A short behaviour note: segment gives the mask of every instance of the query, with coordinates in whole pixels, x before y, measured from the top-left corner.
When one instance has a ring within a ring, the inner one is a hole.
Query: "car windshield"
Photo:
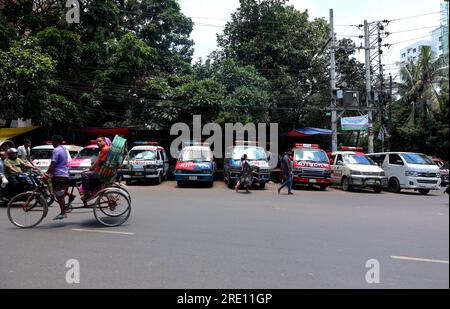
[[[44,160],[51,159],[53,151],[52,149],[32,149],[31,152],[31,157],[35,160]]]
[[[182,150],[180,156],[180,161],[183,162],[209,162],[213,161],[213,156],[212,152],[209,148],[205,148],[197,149],[188,148]]]
[[[267,155],[265,151],[262,147],[248,146],[249,147],[242,146],[244,147],[236,147],[233,149],[232,158],[234,160],[240,160],[244,154],[246,154],[248,159],[248,160],[267,161]]]
[[[348,155],[344,156],[344,160],[345,160],[347,164],[368,165],[376,165],[374,161],[365,155],[361,154],[362,155],[356,154],[350,154],[352,155]]]
[[[77,158],[94,158],[98,157],[100,150],[99,148],[84,148],[84,149],[80,151],[76,157]]]
[[[402,156],[404,159],[408,164],[427,165],[434,165],[434,163],[431,159],[426,156],[422,154],[415,154],[412,153],[408,154],[402,154]]]
[[[129,154],[130,161],[131,160],[155,160],[157,156],[157,151],[155,150],[131,150]]]
[[[294,160],[298,162],[299,161],[305,161],[319,163],[329,163],[329,160],[325,152],[318,150],[310,150],[298,149],[300,150],[295,150],[294,156]]]
[[[73,156],[73,158],[77,156],[79,152],[77,151],[69,151],[69,152],[71,156],[72,158]]]

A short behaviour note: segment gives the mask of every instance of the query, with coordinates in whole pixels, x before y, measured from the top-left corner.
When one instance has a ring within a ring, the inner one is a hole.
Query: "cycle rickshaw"
[[[131,197],[126,186],[116,181],[119,168],[123,161],[126,144],[126,140],[116,134],[108,152],[106,161],[103,165],[99,173],[101,184],[101,189],[90,198],[79,203],[74,203],[74,193],[76,189],[79,193],[81,183],[71,180],[69,188],[69,200],[66,206],[66,212],[69,213],[75,210],[84,209],[92,209],[96,220],[104,226],[110,227],[119,226],[127,221],[131,213]],[[12,198],[8,204],[7,212],[9,220],[16,226],[20,228],[31,228],[37,226],[48,215],[48,205],[42,192],[45,186],[45,182],[41,182],[35,190],[22,193]]]

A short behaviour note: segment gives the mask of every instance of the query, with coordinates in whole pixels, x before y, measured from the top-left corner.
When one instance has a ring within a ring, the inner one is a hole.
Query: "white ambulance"
[[[364,153],[362,148],[356,147],[341,147],[340,151],[332,153],[331,158],[331,180],[332,184],[340,186],[346,191],[351,191],[355,188],[372,188],[376,193],[380,193],[387,184],[387,178],[384,170],[373,161]]]
[[[123,163],[122,171],[123,176],[128,186],[134,180],[155,180],[160,183],[167,178],[169,167],[169,159],[164,148],[159,146],[157,142],[135,142],[135,146],[129,152]]]
[[[42,173],[45,173],[48,169],[51,163],[51,159],[54,148],[52,144],[47,144],[38,146],[32,148],[30,152],[31,153],[32,163],[38,168],[39,168]],[[69,162],[83,149],[81,146],[69,145],[62,145],[66,150],[69,157]]]

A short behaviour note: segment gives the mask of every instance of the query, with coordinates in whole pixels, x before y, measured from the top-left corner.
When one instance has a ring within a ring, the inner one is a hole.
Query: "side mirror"
[[[339,160],[337,161],[337,165],[343,165],[343,161]]]
[[[333,165],[334,163],[334,159],[330,159],[330,164]]]

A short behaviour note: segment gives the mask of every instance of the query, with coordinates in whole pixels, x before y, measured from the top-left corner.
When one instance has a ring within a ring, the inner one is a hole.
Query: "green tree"
[[[30,119],[36,124],[45,125],[69,124],[82,121],[77,116],[79,114],[75,105],[63,96],[58,95],[53,91],[58,87],[58,83],[55,79],[56,72],[55,63],[48,55],[42,52],[35,38],[31,37],[27,37],[18,41],[14,41],[8,51],[0,51],[0,103],[1,117],[5,119],[15,119],[19,118]],[[71,114],[71,118],[66,116]]]
[[[191,68],[190,61],[191,63],[193,52],[193,41],[189,38],[193,28],[193,24],[192,20],[184,15],[181,10],[177,0],[129,0],[123,5],[124,9],[124,25],[125,31],[135,33],[138,38],[143,40],[151,47],[157,51],[159,57],[158,68],[162,73],[172,73],[177,74],[189,72]]]
[[[445,63],[443,58],[436,59],[432,58],[431,50],[426,47],[422,48],[421,55],[417,61],[412,61],[406,64],[401,67],[401,82],[397,83],[399,99],[392,103],[393,117],[392,115],[393,129],[391,141],[393,149],[414,151],[437,155],[448,159],[448,64]]]
[[[236,59],[239,64],[244,66],[251,65],[269,81],[271,93],[276,100],[271,111],[271,120],[280,122],[281,126],[289,129],[298,125],[315,99],[314,95],[323,91],[327,87],[326,70],[326,60],[324,55],[320,53],[328,38],[328,26],[324,19],[317,19],[309,22],[307,11],[303,12],[298,11],[292,6],[286,5],[288,1],[274,0],[241,0],[239,9],[232,15],[232,21],[227,24],[223,34],[217,39],[225,57]]]
[[[427,46],[421,46],[421,53],[417,62],[412,61],[401,67],[400,74],[402,82],[398,84],[401,100],[411,105],[411,111],[409,119],[409,124],[415,125],[417,111],[426,123],[430,112],[437,112],[441,111],[442,103],[439,95],[435,87],[444,83],[448,83],[448,64],[443,63],[443,58],[433,59],[431,47]]]
[[[264,123],[269,121],[269,116],[268,111],[273,100],[270,94],[270,84],[264,77],[260,75],[254,67],[250,66],[239,66],[235,60],[228,58],[216,61],[210,70],[211,76],[225,87],[226,93],[223,110],[217,117],[217,123],[234,123],[238,122],[243,123]],[[206,71],[208,70],[208,64],[205,63]]]

